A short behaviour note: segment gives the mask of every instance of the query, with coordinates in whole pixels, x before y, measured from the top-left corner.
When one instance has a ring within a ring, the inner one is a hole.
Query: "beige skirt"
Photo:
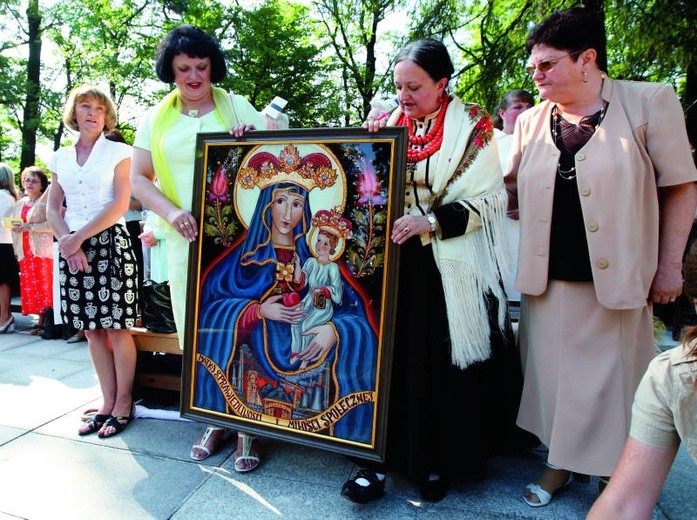
[[[648,304],[640,309],[614,310],[604,308],[598,303],[592,283],[550,281],[546,292],[540,296],[522,295],[519,337],[524,373],[524,386],[517,423],[520,427],[535,434],[549,449],[548,462],[558,467],[585,474],[607,476],[611,474],[619,458],[629,430],[634,393],[650,361],[656,354],[652,330],[652,307]]]

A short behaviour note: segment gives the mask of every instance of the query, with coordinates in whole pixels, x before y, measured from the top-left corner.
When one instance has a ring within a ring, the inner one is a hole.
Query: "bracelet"
[[[434,214],[430,211],[426,216],[430,225],[430,229],[431,233],[435,233],[437,228],[437,221]]]

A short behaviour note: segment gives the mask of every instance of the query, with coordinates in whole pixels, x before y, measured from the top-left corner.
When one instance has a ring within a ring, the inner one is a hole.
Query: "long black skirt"
[[[84,241],[82,247],[87,259],[89,267],[86,272],[70,270],[65,259],[60,255],[59,262],[59,277],[63,322],[78,330],[121,329],[134,327],[138,311],[138,268],[136,259],[127,230],[123,225],[117,224]]]
[[[442,282],[430,246],[422,246],[417,236],[401,246],[397,316],[389,410],[387,457],[387,469],[401,471],[418,483],[434,472],[448,479],[478,480],[486,476],[486,463],[492,456],[517,450],[521,445],[520,431],[515,424],[522,387],[522,371],[510,323],[502,334],[497,323],[497,300],[488,297],[492,355],[488,360],[474,364],[463,370],[452,364],[448,325]]]

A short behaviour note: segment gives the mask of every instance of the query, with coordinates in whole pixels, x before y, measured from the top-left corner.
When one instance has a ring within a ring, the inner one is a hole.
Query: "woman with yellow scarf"
[[[223,80],[227,71],[224,54],[216,40],[196,27],[182,24],[169,32],[159,45],[156,57],[156,72],[161,81],[177,85],[162,101],[148,111],[135,136],[131,173],[132,192],[142,203],[165,222],[167,268],[175,320],[183,349],[189,244],[197,239],[197,222],[191,213],[196,141],[196,133],[229,131],[238,138],[246,131],[265,127],[261,116],[244,97],[231,94],[212,85]],[[209,426],[192,448],[191,457],[195,460],[202,460],[214,453],[225,434],[225,429]],[[255,449],[244,434],[240,433],[236,467],[240,471],[249,471],[258,465]]]

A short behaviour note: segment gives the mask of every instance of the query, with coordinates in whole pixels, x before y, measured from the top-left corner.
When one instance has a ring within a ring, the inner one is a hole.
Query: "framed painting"
[[[407,129],[394,127],[373,135],[360,128],[318,129],[250,132],[241,139],[218,133],[198,134],[193,211],[199,225],[199,240],[191,247],[181,405],[183,417],[378,461],[384,460],[386,423],[397,284],[398,250],[389,238],[392,221],[402,213]]]

